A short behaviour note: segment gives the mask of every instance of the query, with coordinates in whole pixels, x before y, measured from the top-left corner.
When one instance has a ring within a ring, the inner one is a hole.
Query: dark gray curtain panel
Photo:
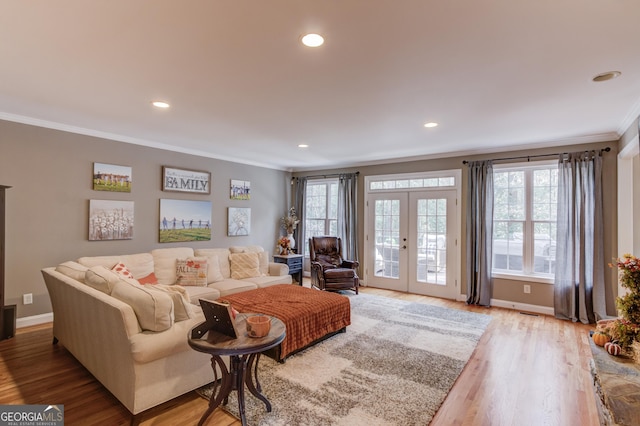
[[[605,267],[603,241],[602,184],[602,153],[597,151],[570,153],[559,157],[556,267],[554,287],[554,311],[557,318],[578,321],[587,324],[606,317],[606,296],[604,276]]]
[[[492,279],[491,275],[492,263],[493,210],[493,167],[491,161],[471,161],[469,165],[467,192],[467,213],[466,230],[467,250],[466,267],[467,289],[467,303],[487,306],[491,304],[492,290]]]
[[[308,242],[304,240],[305,231],[306,205],[307,177],[303,177],[301,178],[296,178],[294,184],[295,185],[294,189],[295,195],[294,206],[296,210],[296,215],[300,221],[297,227],[295,238],[297,254],[301,254],[304,255],[308,248]]]
[[[339,176],[338,193],[338,236],[342,238],[344,255],[346,259],[353,260],[359,260],[359,254],[357,232],[357,193],[358,173],[351,173],[349,174],[342,174]]]

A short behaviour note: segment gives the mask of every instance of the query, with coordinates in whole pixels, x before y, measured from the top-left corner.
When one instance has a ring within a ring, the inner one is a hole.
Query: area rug
[[[491,320],[490,316],[429,305],[364,294],[350,296],[352,321],[346,333],[340,333],[308,349],[291,356],[283,365],[265,356],[260,358],[259,377],[263,392],[272,404],[272,412],[267,414],[264,403],[245,391],[247,423],[252,426],[317,425],[371,426],[378,425],[428,425],[471,356],[481,336]],[[236,392],[232,392],[227,405],[222,408],[238,417]],[[197,392],[208,400],[212,387],[206,386]]]

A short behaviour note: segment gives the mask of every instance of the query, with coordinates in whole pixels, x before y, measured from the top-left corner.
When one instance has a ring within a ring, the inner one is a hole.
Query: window
[[[309,181],[307,184],[307,191],[305,203],[305,234],[304,242],[307,243],[312,236],[333,235],[337,235],[338,228],[337,224],[338,186],[338,180],[320,180],[318,181]]]
[[[542,278],[552,278],[555,271],[557,185],[558,179],[557,165],[547,163],[543,165],[514,167],[494,167],[493,273],[532,276],[538,276]]]

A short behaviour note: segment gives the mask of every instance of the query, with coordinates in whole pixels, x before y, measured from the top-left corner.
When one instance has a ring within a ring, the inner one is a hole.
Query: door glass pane
[[[446,230],[447,226],[446,219],[446,199],[419,199],[417,202],[417,221],[416,225],[417,239],[417,259],[416,270],[417,281],[434,284],[446,285]]]
[[[399,278],[399,256],[400,236],[399,232],[400,226],[400,200],[375,200],[375,240],[376,244],[375,261],[375,268],[374,275],[387,278]]]

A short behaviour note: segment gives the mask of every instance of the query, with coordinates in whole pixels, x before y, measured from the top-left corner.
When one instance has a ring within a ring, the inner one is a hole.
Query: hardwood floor
[[[505,309],[468,306],[464,303],[378,289],[363,287],[362,292],[492,315],[493,320],[480,341],[478,347],[433,420],[432,425],[489,425],[493,426],[560,425],[597,426],[599,422],[588,365],[591,355],[588,339],[589,326],[559,320],[546,316],[533,316]],[[130,413],[60,345],[52,345],[51,323],[18,330],[14,338],[0,342],[0,404],[64,404],[66,425],[127,425],[131,419]],[[208,402],[191,392],[140,415],[141,425],[196,425]],[[241,422],[217,409],[206,424],[212,426],[238,426]]]

